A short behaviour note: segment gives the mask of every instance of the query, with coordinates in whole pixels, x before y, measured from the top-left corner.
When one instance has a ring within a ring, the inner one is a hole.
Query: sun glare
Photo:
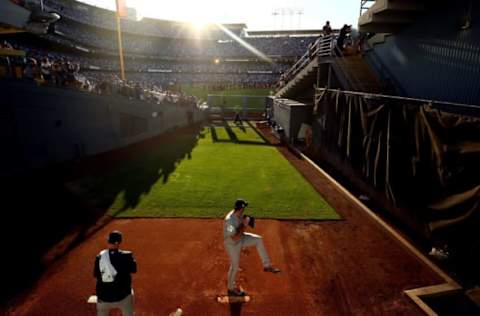
[[[192,25],[193,28],[198,31],[204,30],[210,24],[217,23],[219,19],[223,19],[225,14],[218,13],[226,11],[226,4],[220,0],[207,0],[203,1],[183,0],[178,0],[166,2],[162,1],[136,0],[138,1],[127,0],[128,3],[136,8],[142,16],[154,16],[162,13],[163,17],[168,20],[174,20],[186,22]],[[167,18],[167,12],[169,16]]]
[[[203,19],[193,19],[191,22],[191,23],[195,30],[200,31],[206,28],[209,22]]]

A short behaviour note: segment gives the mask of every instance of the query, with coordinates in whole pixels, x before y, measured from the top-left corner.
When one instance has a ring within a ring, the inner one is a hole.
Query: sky
[[[242,0],[231,1],[227,0],[170,0],[166,1],[158,0],[127,0],[127,6],[135,8],[139,17],[150,17],[169,20],[189,21],[198,25],[209,23],[246,23],[249,30],[275,30],[298,29],[321,29],[327,19],[331,22],[332,27],[339,28],[345,24],[356,26],[360,8],[360,0]],[[84,2],[109,9],[115,9],[115,0],[80,0]],[[274,16],[274,12],[283,14]]]

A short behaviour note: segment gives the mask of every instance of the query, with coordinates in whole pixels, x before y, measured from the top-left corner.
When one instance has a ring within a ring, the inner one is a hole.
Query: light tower
[[[274,16],[274,25],[276,25],[276,21],[278,16],[280,16],[281,20],[281,25],[280,29],[284,29],[285,16],[289,16],[290,23],[289,25],[293,30],[294,26],[294,19],[295,15],[298,15],[298,27],[300,27],[301,21],[301,17],[304,13],[304,9],[300,7],[283,7],[279,8],[276,8],[272,13],[273,18]]]

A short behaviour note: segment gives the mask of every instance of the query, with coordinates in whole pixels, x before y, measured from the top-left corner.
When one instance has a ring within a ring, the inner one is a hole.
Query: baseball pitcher
[[[276,268],[272,267],[269,257],[263,243],[262,237],[255,234],[244,232],[249,225],[253,228],[255,220],[252,216],[244,216],[244,211],[248,204],[244,199],[237,199],[234,206],[234,209],[227,214],[224,220],[224,227],[223,231],[224,237],[224,244],[230,259],[230,267],[228,273],[228,295],[240,296],[244,296],[247,294],[235,285],[235,280],[239,265],[240,254],[242,248],[253,246],[256,246],[257,250],[262,262],[265,272],[277,273],[281,271]]]

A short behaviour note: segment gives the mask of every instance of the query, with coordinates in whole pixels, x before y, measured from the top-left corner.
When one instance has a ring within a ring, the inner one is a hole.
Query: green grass
[[[75,189],[89,199],[108,208],[110,214],[120,217],[220,217],[231,209],[236,198],[241,197],[246,199],[251,203],[247,212],[258,217],[284,219],[339,219],[339,217],[327,203],[281,154],[274,147],[269,145],[250,127],[242,129],[237,127],[204,128],[199,134],[182,135],[173,143],[156,147],[147,153],[139,153],[137,158],[128,161],[101,176],[82,180],[74,184]]]

